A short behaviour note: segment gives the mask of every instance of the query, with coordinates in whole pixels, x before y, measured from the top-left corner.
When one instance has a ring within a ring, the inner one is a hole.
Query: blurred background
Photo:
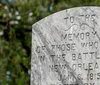
[[[88,5],[95,6],[100,6],[100,0],[0,0],[0,85],[30,85],[30,70],[31,52],[31,42],[32,24],[33,24],[43,18],[58,11],[74,7],[83,6],[90,6]]]

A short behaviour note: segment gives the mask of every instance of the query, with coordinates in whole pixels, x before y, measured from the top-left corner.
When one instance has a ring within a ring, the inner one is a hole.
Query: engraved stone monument
[[[64,10],[53,14],[36,23],[32,26],[32,49],[31,68],[31,85],[100,85],[100,8],[98,7],[76,7],[78,8],[73,8]]]

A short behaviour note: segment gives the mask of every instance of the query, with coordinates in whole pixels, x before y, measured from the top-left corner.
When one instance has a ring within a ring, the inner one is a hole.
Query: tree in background
[[[99,6],[100,5],[100,1],[98,0],[4,0],[0,1],[0,85],[30,85],[30,70],[31,52],[31,37],[32,31],[31,33],[32,27],[30,26],[36,22],[45,17],[58,11],[69,8],[79,6],[91,5],[95,5]]]

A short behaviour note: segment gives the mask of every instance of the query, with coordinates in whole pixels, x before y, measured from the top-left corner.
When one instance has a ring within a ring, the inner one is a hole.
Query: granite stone
[[[67,9],[53,14],[45,18],[34,24],[33,23],[32,30],[32,48],[31,67],[31,85],[100,85],[100,7],[96,7],[89,6],[85,7],[79,7]]]

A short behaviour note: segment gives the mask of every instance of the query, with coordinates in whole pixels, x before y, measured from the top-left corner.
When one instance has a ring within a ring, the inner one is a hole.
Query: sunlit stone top
[[[100,39],[100,8],[98,7],[76,7],[78,8],[73,8],[64,10],[51,15],[43,19],[32,26],[32,48],[31,67],[31,85],[77,85],[100,85]]]

